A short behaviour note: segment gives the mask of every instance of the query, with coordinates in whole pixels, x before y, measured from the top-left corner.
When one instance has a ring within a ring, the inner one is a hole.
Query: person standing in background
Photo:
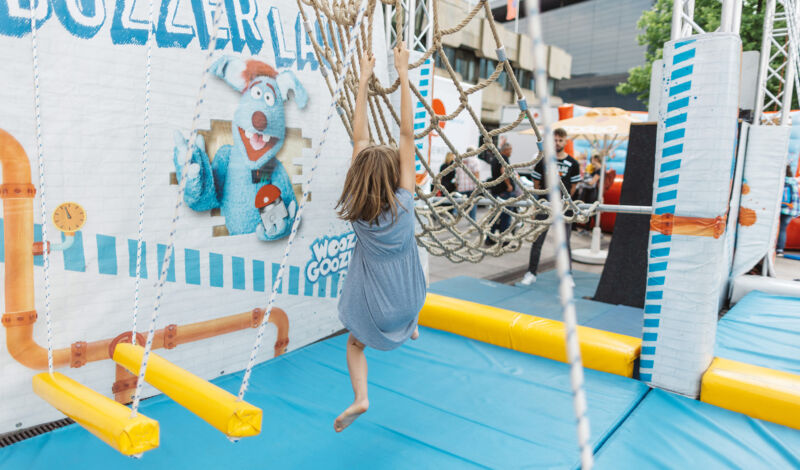
[[[491,181],[501,181],[489,189],[492,195],[499,199],[507,199],[513,197],[514,193],[514,185],[512,180],[506,173],[505,169],[500,161],[496,157],[491,160]],[[509,228],[512,217],[503,211],[491,228],[491,232],[497,232],[500,236]],[[501,139],[500,146],[500,157],[508,164],[513,148],[505,139]],[[497,244],[496,240],[487,237],[485,244],[491,246]]]
[[[783,255],[785,246],[787,228],[792,219],[800,215],[800,195],[798,192],[798,185],[796,180],[792,174],[791,166],[787,165],[785,174],[783,195],[781,204],[780,219],[780,225],[776,250],[777,255]]]
[[[480,180],[479,168],[477,158],[474,154],[462,160],[463,166],[459,166],[455,172],[455,181],[456,191],[468,198],[477,185],[468,172],[472,174],[476,180]],[[477,204],[473,204],[468,215],[474,220],[477,214]],[[474,148],[470,147],[467,152],[474,151]]]

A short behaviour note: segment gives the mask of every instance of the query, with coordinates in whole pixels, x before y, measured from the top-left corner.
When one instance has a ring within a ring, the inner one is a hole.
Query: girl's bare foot
[[[337,417],[334,423],[334,428],[337,433],[342,431],[346,428],[362,414],[367,411],[369,404],[367,400],[356,401],[352,404]]]
[[[417,340],[419,337],[419,332],[418,327],[415,327],[415,329],[410,338],[412,340]]]

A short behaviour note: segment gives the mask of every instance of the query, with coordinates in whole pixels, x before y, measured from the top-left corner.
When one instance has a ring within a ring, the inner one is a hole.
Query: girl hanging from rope
[[[360,63],[361,74],[353,121],[353,157],[337,207],[341,218],[352,223],[357,239],[338,306],[340,320],[350,332],[345,353],[355,400],[334,422],[336,433],[343,430],[368,409],[366,346],[381,350],[395,349],[408,339],[418,338],[417,319],[426,295],[426,285],[414,237],[414,208],[413,195],[415,180],[412,108],[408,77],[409,52],[401,40],[394,50],[394,61],[400,81],[401,113],[399,147],[370,144],[367,108],[368,87],[375,61],[373,56],[364,55]]]

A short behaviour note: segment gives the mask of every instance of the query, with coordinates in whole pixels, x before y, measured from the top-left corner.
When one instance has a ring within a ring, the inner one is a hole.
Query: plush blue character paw
[[[182,178],[186,178],[184,200],[190,208],[196,211],[204,211],[219,207],[219,201],[216,192],[214,177],[208,155],[206,154],[204,138],[199,134],[196,138],[188,164],[183,167],[188,149],[188,142],[178,130],[174,134],[175,145],[173,155],[173,162],[175,166],[176,174],[179,184]]]

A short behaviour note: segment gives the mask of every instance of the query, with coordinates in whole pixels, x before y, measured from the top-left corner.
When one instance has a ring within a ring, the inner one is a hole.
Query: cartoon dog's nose
[[[265,114],[259,111],[252,114],[251,120],[253,127],[259,131],[266,129],[268,123]]]

